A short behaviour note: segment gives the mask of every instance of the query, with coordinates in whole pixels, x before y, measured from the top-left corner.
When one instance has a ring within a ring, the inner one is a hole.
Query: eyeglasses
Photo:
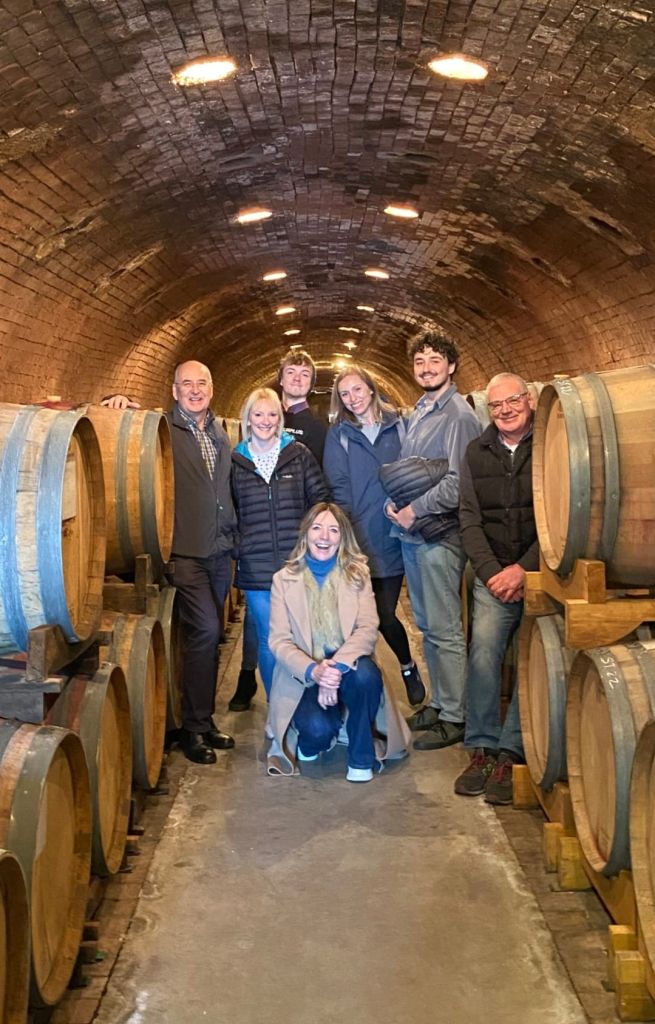
[[[488,402],[487,407],[492,415],[500,412],[505,404],[511,408],[516,409],[520,407],[523,399],[527,396],[528,392],[522,392],[508,397],[502,400]]]
[[[193,390],[204,391],[208,391],[211,386],[211,381],[202,380],[198,381],[185,380],[181,381],[176,381],[175,383],[177,387],[185,391]]]

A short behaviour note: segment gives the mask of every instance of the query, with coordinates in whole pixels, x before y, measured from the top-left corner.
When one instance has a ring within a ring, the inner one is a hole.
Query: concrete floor
[[[551,935],[493,810],[481,801],[454,797],[451,782],[467,759],[461,746],[438,752],[418,752],[365,785],[346,784],[344,748],[338,747],[295,779],[266,777],[263,761],[265,706],[260,697],[253,713],[219,716],[237,738],[237,747],[210,767],[189,767],[157,851],[131,927],[96,1019],[97,1024],[338,1024],[584,1024],[586,1019],[554,948]],[[239,665],[240,647],[235,636],[224,649],[219,711],[230,697]],[[397,676],[390,653],[382,643],[380,654],[391,679]]]

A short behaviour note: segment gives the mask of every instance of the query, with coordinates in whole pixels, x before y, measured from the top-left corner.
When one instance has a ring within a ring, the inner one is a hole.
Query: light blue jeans
[[[506,650],[521,620],[523,609],[523,601],[504,603],[494,597],[481,580],[476,577],[473,588],[472,636],[469,652],[467,683],[467,709],[465,746],[472,748],[485,747],[495,751],[502,749],[524,757],[518,705],[518,685],[516,687],[503,725],[501,722],[501,670]]]
[[[401,546],[410,601],[416,623],[423,635],[424,653],[431,684],[431,706],[440,709],[442,720],[460,723],[465,719],[464,699],[466,678],[466,645],[462,627],[460,587],[466,558],[458,538],[449,538],[447,544],[434,543],[412,544],[404,541]]]
[[[275,660],[268,643],[270,623],[270,612],[271,592],[263,590],[244,591],[248,615],[252,617],[257,632],[257,654],[260,673],[268,701],[270,696]]]

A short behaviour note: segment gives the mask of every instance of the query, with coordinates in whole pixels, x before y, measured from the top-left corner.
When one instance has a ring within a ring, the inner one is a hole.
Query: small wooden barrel
[[[154,617],[105,613],[102,626],[114,632],[108,651],[108,660],[121,667],[125,675],[129,697],[132,738],[133,766],[133,780],[140,788],[151,789],[156,785],[160,773],[163,756],[166,724],[167,692],[166,654],[163,631],[160,623]]]
[[[0,726],[0,845],[16,855],[25,876],[30,908],[32,969],[30,992],[32,1005],[51,1006],[61,999],[72,973],[82,935],[89,890],[91,847],[91,810],[88,772],[83,748],[79,737],[70,731],[52,726],[31,725],[2,720]]]
[[[105,662],[92,679],[86,676],[76,676],[70,679],[48,715],[48,723],[70,729],[78,734],[82,741],[89,769],[93,817],[92,850],[92,871],[102,877],[117,872],[121,864],[126,841],[130,806],[132,774],[132,741],[129,698],[123,669]]]
[[[566,752],[566,704],[568,675],[576,652],[566,649],[564,635],[564,619],[559,615],[523,618],[519,636],[518,676],[519,680],[519,707],[525,755],[532,779],[544,790],[550,790],[556,781],[567,779]]]
[[[585,855],[595,870],[609,876],[630,867],[629,814],[630,779],[637,740],[641,729],[651,717],[655,717],[655,640],[637,641],[579,652],[570,671],[567,707],[567,746],[569,783],[577,832]]]
[[[0,648],[26,651],[29,629],[45,624],[59,625],[70,642],[86,640],[97,628],[101,613],[106,537],[103,473],[98,441],[92,425],[79,411],[58,411],[40,407],[0,404],[0,535],[3,539],[0,561]]]
[[[104,471],[107,501],[107,573],[133,572],[136,555],[146,553],[151,555],[154,573],[159,577],[170,556],[174,521],[174,485],[172,444],[168,422],[162,414],[151,411],[129,409],[120,411],[98,406],[88,406],[87,413],[99,437]]]
[[[633,882],[641,936],[652,968],[655,964],[655,719],[651,719],[642,730],[635,750],[630,791],[630,841]]]
[[[19,862],[11,852],[0,848],[0,1024],[23,1024],[27,1021],[29,976],[29,914],[25,878]]]
[[[167,689],[168,694],[166,730],[179,729],[182,724],[182,679],[184,648],[184,640],[183,629],[178,609],[177,592],[174,587],[169,586],[160,588],[156,601],[149,605],[148,610],[160,622],[163,632],[166,657]]]
[[[647,365],[555,381],[544,388],[536,412],[533,448],[533,487],[535,516],[540,544],[547,566],[562,576],[570,574],[578,557],[605,561],[608,581],[619,586],[655,586],[655,488],[652,481],[655,462],[655,366]]]

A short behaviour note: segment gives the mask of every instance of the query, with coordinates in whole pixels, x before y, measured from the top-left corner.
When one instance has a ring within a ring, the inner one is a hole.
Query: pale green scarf
[[[344,641],[338,610],[338,596],[339,572],[332,569],[320,588],[309,567],[304,567],[301,574],[307,595],[312,639],[312,656],[316,661],[321,661],[341,647]]]

